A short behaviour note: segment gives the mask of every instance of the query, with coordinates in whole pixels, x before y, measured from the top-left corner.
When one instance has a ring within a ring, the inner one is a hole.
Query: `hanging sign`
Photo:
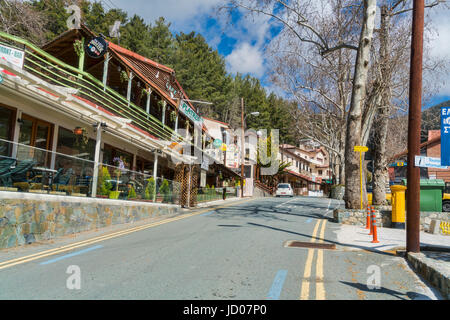
[[[450,107],[442,107],[441,110],[441,165],[444,166],[450,166]]]
[[[182,102],[179,109],[184,115],[194,122],[194,126],[195,125],[200,128],[202,128],[203,123],[203,119],[184,101],[182,101]]]
[[[24,51],[18,50],[8,46],[1,44],[0,45],[0,59],[5,60],[10,63],[22,69],[24,63],[24,59],[25,55]]]
[[[218,139],[215,139],[213,143],[214,148],[218,149],[219,148],[222,146],[222,140]]]
[[[104,38],[102,37],[96,37],[91,40],[86,44],[85,49],[86,52],[89,57],[96,59],[103,57],[105,53],[106,53],[108,48],[108,44]]]

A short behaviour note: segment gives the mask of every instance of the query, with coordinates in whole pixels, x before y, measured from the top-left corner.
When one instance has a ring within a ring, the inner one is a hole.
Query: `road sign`
[[[407,166],[407,162],[397,162],[390,164],[389,167],[402,167]]]
[[[448,169],[448,166],[442,166],[441,163],[441,159],[439,158],[435,158],[420,156],[416,156],[415,159],[415,166],[418,167],[429,168]]]
[[[368,147],[364,146],[355,146],[354,149],[355,152],[367,152],[369,150]]]
[[[369,150],[368,147],[364,146],[355,146],[354,149],[355,152],[359,152],[360,154],[360,169],[360,197],[361,211],[363,208],[363,181],[362,174],[363,176],[362,161],[362,153],[366,152]]]
[[[448,166],[450,166],[450,107],[442,107],[441,110],[441,165]]]

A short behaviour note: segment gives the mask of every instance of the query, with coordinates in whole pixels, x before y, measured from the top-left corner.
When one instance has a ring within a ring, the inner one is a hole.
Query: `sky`
[[[174,33],[182,32],[187,33],[194,31],[202,34],[213,49],[217,49],[220,54],[224,56],[226,63],[227,71],[233,74],[237,72],[244,74],[249,74],[260,79],[264,87],[269,91],[279,93],[281,92],[268,81],[270,70],[266,62],[264,53],[271,40],[280,30],[280,26],[267,16],[250,17],[241,11],[230,17],[224,14],[218,14],[217,7],[222,4],[226,4],[226,0],[101,0],[105,8],[119,8],[127,12],[131,16],[138,13],[149,24],[162,15],[167,21],[172,22],[171,29]],[[428,9],[426,19],[434,29],[431,50],[433,56],[450,60],[450,9],[443,9],[438,7]],[[450,100],[450,66],[448,72],[439,78],[431,77],[423,81],[437,81],[444,83],[437,94],[431,99],[429,106],[443,101]]]

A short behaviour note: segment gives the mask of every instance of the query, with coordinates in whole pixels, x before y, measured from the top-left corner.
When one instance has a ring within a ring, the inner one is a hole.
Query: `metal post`
[[[420,155],[421,110],[422,100],[422,71],[423,49],[424,11],[424,0],[414,0],[413,7],[412,35],[411,50],[409,106],[408,141],[407,191],[407,213],[406,248],[407,252],[420,252],[420,168],[413,165],[415,162],[415,157]]]
[[[150,87],[148,90],[147,96],[146,107],[147,119],[149,119],[150,111],[150,109],[151,95],[152,91]]]
[[[241,137],[241,196],[243,199],[244,195],[243,185],[244,173],[244,157],[245,147],[244,128],[244,100],[245,99],[241,98],[241,130],[242,128]]]
[[[162,124],[164,128],[165,126],[165,116],[167,103],[164,99],[163,103],[162,114]]]
[[[134,77],[133,73],[131,72],[130,72],[129,76],[127,92],[127,96],[128,104],[131,100],[131,94],[132,84],[132,80]]]
[[[158,159],[158,155],[156,151],[154,153],[155,160],[154,158],[154,164],[153,175],[155,183],[155,191],[153,200],[155,203],[156,198],[156,194],[157,192],[156,188],[157,184],[157,173]]]
[[[84,70],[85,54],[84,46],[85,42],[85,38],[83,37],[81,40],[83,49],[80,54],[79,59],[79,61],[78,68],[81,73]],[[77,76],[81,79],[84,77],[80,74]]]
[[[101,123],[100,121],[97,125],[96,145],[95,149],[94,162],[93,179],[92,184],[92,188],[91,197],[96,197],[97,188],[98,180],[98,171],[100,154],[101,146]]]
[[[110,57],[110,53],[108,52],[107,51],[106,55],[103,68],[103,83],[104,91],[106,91],[107,81],[108,74],[108,70],[109,62],[111,58]]]

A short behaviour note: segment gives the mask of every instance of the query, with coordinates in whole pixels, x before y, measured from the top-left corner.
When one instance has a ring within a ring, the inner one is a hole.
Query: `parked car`
[[[275,195],[277,196],[275,197],[288,196],[293,197],[294,193],[294,192],[290,184],[288,183],[281,183],[279,184],[278,184]]]

